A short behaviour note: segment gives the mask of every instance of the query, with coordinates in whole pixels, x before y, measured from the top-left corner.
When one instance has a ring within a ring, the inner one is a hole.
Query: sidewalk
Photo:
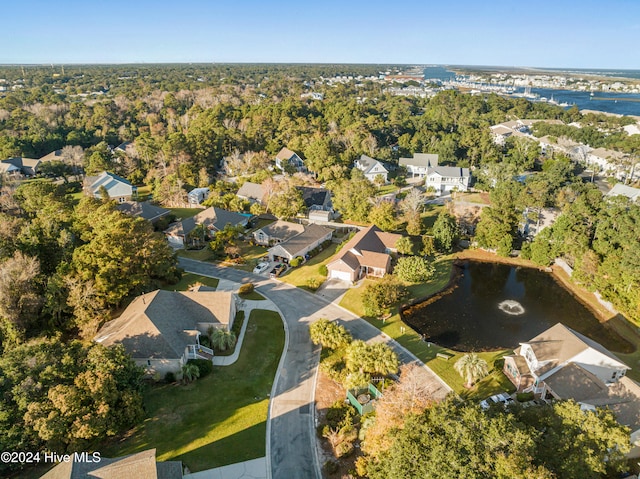
[[[265,457],[247,461],[198,472],[184,475],[182,479],[266,479],[267,477]]]

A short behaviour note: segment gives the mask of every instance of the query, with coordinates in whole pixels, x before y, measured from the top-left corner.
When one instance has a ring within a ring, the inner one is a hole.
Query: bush
[[[318,273],[323,276],[328,276],[328,269],[326,265],[325,264],[321,264],[318,268]]]
[[[354,449],[353,443],[346,441],[341,443],[336,446],[335,451],[336,457],[340,458],[348,456],[353,453]]]
[[[321,285],[320,281],[316,278],[309,278],[306,283],[306,287],[312,291],[316,291],[320,286]]]
[[[524,393],[518,393],[516,396],[517,401],[520,402],[525,402],[530,401],[534,399],[534,393],[532,392],[528,392]]]
[[[394,271],[394,272],[401,280],[413,283],[428,281],[433,276],[435,269],[431,262],[419,256],[407,256],[399,259]]]
[[[328,425],[330,429],[337,428],[341,428],[352,423],[354,413],[355,415],[354,408],[349,403],[342,400],[337,400],[328,410],[326,416],[327,425]]]
[[[209,337],[205,335],[201,335],[199,338],[199,342],[202,346],[206,347],[211,348],[211,345]]]
[[[206,359],[193,359],[188,361],[188,363],[195,364],[198,368],[200,372],[200,379],[210,374],[213,370],[213,365],[211,361]]]
[[[176,382],[176,380],[175,373],[170,371],[165,374],[164,379],[165,382],[170,384]]]
[[[298,257],[293,258],[289,263],[291,267],[298,267],[303,262],[303,258],[298,256]]]
[[[243,295],[250,294],[253,292],[255,287],[253,283],[245,283],[240,286],[239,290],[239,294]]]

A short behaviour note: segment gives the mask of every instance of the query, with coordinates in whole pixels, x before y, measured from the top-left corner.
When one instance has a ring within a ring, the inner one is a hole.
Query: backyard
[[[400,317],[398,305],[392,307],[391,316],[383,320],[365,316],[362,300],[362,294],[365,288],[372,280],[367,279],[359,287],[350,289],[339,304],[353,312],[397,341],[425,363],[459,395],[471,399],[483,399],[489,395],[506,390],[511,391],[515,388],[501,371],[501,361],[495,362],[510,351],[483,352],[478,355],[486,360],[491,369],[494,365],[498,366],[484,379],[471,389],[466,389],[462,378],[452,366],[463,353],[442,348],[432,343],[424,341],[421,336],[408,326],[403,323]],[[453,257],[444,257],[435,263],[436,272],[433,279],[425,283],[418,283],[406,286],[409,292],[409,300],[427,297],[443,289],[450,280]],[[439,352],[451,357],[447,361],[437,356]]]
[[[151,387],[145,395],[145,407],[147,417],[141,425],[131,431],[121,440],[112,442],[100,450],[105,457],[115,457],[142,451],[153,445],[157,450],[157,458],[162,461],[179,460],[193,472],[265,456],[266,423],[270,392],[284,343],[284,331],[282,321],[276,312],[261,310],[252,310],[239,360],[231,366],[215,367],[211,374],[188,385],[172,384],[162,384]],[[260,351],[260,360],[256,362],[255,351]]]

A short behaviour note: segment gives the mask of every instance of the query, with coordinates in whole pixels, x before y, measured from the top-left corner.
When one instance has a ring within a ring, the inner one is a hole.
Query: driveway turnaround
[[[268,476],[275,479],[320,478],[320,467],[315,449],[314,399],[316,375],[320,349],[310,342],[308,325],[321,317],[338,321],[347,328],[355,339],[374,342],[386,342],[397,353],[401,362],[405,364],[419,362],[415,356],[399,344],[362,319],[324,299],[290,285],[238,270],[192,260],[180,258],[180,266],[189,272],[228,280],[238,283],[253,282],[257,287],[258,291],[272,301],[280,311],[287,331],[287,340],[274,385],[267,428],[266,459]],[[451,390],[430,369],[423,367],[424,378],[431,387],[435,399],[444,398]],[[259,361],[259,350],[255,357]]]

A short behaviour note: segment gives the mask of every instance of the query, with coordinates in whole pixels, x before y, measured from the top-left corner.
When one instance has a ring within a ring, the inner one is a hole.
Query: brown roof
[[[284,146],[276,156],[277,159],[283,160],[287,160],[296,154],[293,151],[285,147]]]
[[[152,449],[116,459],[101,457],[99,462],[76,460],[75,454],[69,462],[62,462],[41,477],[41,479],[118,479],[126,478],[147,479],[179,479],[183,478],[182,469],[182,463],[178,461],[156,462],[156,449]]]
[[[250,182],[245,182],[239,189],[236,195],[240,197],[254,200],[262,203],[264,201],[265,191],[261,184]]]
[[[373,225],[360,231],[346,244],[342,248],[329,265],[335,261],[342,260],[354,270],[357,268],[356,261],[361,265],[381,268],[385,268],[387,264],[389,256],[386,252],[386,249],[394,249],[397,241],[402,235],[397,234],[382,232],[377,226]],[[373,264],[367,264],[366,261],[371,261]],[[383,257],[385,258],[383,263]]]
[[[106,346],[121,343],[134,358],[180,359],[187,345],[196,343],[198,323],[216,323],[228,325],[230,312],[234,297],[232,292],[196,292],[192,291],[182,292],[158,290],[136,297],[120,317],[104,325],[94,340]]]

